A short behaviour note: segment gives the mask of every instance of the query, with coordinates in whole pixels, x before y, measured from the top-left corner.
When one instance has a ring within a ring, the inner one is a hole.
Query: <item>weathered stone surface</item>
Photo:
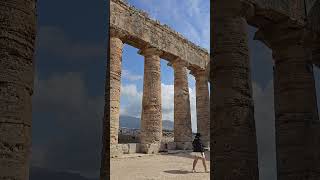
[[[118,0],[110,0],[110,7],[111,8],[110,15],[110,27],[116,29],[127,37],[125,43],[133,46],[139,49],[143,49],[144,47],[149,46],[154,47],[163,52],[161,58],[171,61],[178,57],[190,63],[190,66],[194,66],[200,68],[205,68],[209,60],[208,52],[200,47],[195,45],[184,38],[176,32],[175,32],[165,25],[160,25],[158,21],[152,20],[144,13]]]
[[[33,62],[36,30],[36,1],[32,0],[26,1],[1,1],[0,6],[0,17],[1,21],[0,26],[0,98],[0,179],[21,180],[29,180],[29,169],[31,142],[31,121],[32,123],[31,96],[33,94],[34,66]]]
[[[114,157],[118,156],[123,152],[117,147],[118,141],[119,122],[120,110],[120,98],[121,76],[121,71],[122,55],[123,43],[121,39],[121,34],[117,33],[119,32],[110,31],[110,57],[109,62],[110,72],[107,72],[106,80],[109,80],[109,84],[106,83],[105,101],[110,101],[105,103],[104,115],[103,122],[103,143],[101,159],[100,176],[101,180],[107,178],[108,174],[107,168],[109,168],[108,162],[110,161],[110,157]],[[109,145],[110,149],[110,152],[107,151]],[[110,127],[110,135],[108,130]],[[109,136],[111,138],[105,138]]]
[[[192,140],[191,116],[190,107],[189,90],[188,85],[187,68],[187,64],[186,62],[181,60],[182,59],[178,59],[171,65],[173,65],[174,71],[174,141],[176,142],[177,148],[184,148],[184,143],[193,141]]]
[[[121,76],[121,68],[122,54],[123,44],[121,39],[113,32],[111,32],[110,43],[110,58],[108,62],[110,67],[110,72],[107,72],[107,80],[111,80],[109,86],[106,85],[106,96],[110,96],[109,103],[105,102],[105,106],[103,122],[104,127],[103,128],[103,144],[101,164],[100,173],[100,179],[103,180],[108,177],[108,162],[110,161],[110,157],[114,157],[119,156],[122,152],[121,148],[118,147],[118,137],[120,105],[120,98]],[[110,134],[108,133],[107,128],[110,128]],[[107,151],[108,147],[110,147],[110,152]],[[106,138],[108,136],[111,138]],[[108,98],[105,98],[106,101]]]
[[[129,149],[130,151],[129,147],[129,144],[118,144],[121,146],[121,150],[123,154],[129,154]]]
[[[137,143],[129,143],[128,146],[129,150],[128,151],[129,154],[131,154],[135,153],[140,152],[139,147],[141,146]]]
[[[110,37],[110,90],[110,111],[110,124],[110,144],[117,144],[118,142],[119,119],[120,111],[120,102],[121,74],[121,70],[122,56],[123,44],[121,40],[117,37]]]
[[[313,156],[313,164],[311,172],[311,178],[309,179],[315,180],[320,177],[320,122],[319,120],[315,120],[312,125],[312,129],[313,135],[312,134],[313,144],[312,142],[313,146],[314,147],[310,148],[310,149]]]
[[[307,27],[311,30],[315,32],[320,33],[320,12],[320,0],[312,0],[315,2],[311,3],[309,4],[311,4],[308,12],[307,21]]]
[[[213,156],[213,179],[228,179],[232,180],[243,179],[257,180],[259,176],[258,173],[258,167],[257,146],[255,128],[251,81],[250,64],[248,45],[247,25],[245,17],[250,16],[251,7],[250,4],[243,4],[237,0],[226,0],[222,1],[214,1],[213,7],[216,7],[213,13],[213,46],[215,54],[212,67],[212,76],[214,88],[212,95],[211,110],[213,110],[210,123],[214,124],[210,132],[213,143],[211,158]],[[241,7],[247,7],[243,10]]]
[[[156,153],[159,151],[162,134],[162,121],[161,98],[161,83],[160,60],[160,52],[154,48],[143,49],[140,53],[145,56],[144,77],[143,98],[142,103],[141,126],[141,132],[140,136],[141,142],[141,151],[145,153]]]
[[[303,23],[305,19],[305,10],[304,1],[298,0],[255,0],[255,4],[257,5],[260,10],[264,10],[275,11],[280,14],[281,14],[295,20],[299,21]]]
[[[111,144],[110,147],[110,157],[112,158],[117,157],[121,157],[123,153],[123,144]],[[106,175],[103,177],[101,177],[102,179],[106,177]],[[104,167],[107,168],[109,167]],[[108,160],[110,160],[109,158]]]
[[[196,99],[197,119],[197,130],[201,135],[201,139],[206,146],[209,146],[210,136],[210,119],[209,115],[210,111],[209,92],[208,83],[208,75],[206,71],[204,70],[199,70],[191,73],[195,76],[196,82]]]
[[[312,122],[318,119],[316,96],[313,69],[310,52],[304,45],[305,35],[304,29],[298,30],[283,29],[275,25],[266,27],[257,32],[257,36],[273,50],[273,56],[275,61],[274,74],[275,109],[276,140],[277,156],[278,180],[301,179],[308,179],[313,176],[311,170],[314,163],[312,149],[314,145],[313,143]]]

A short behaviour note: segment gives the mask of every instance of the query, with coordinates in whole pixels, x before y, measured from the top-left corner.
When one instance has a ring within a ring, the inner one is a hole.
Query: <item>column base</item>
[[[118,144],[110,144],[110,158],[113,158],[122,156],[123,153],[122,146]]]
[[[140,150],[142,153],[149,154],[154,154],[159,153],[160,149],[160,145],[161,147],[160,143],[143,144],[142,145],[142,142],[140,146]]]
[[[176,144],[176,149],[179,150],[192,150],[193,149],[192,142],[175,142]]]

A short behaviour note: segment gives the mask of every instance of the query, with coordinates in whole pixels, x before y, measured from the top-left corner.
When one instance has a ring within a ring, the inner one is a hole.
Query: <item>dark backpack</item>
[[[193,142],[192,143],[193,147],[193,151],[196,152],[204,152],[204,148],[200,139],[199,138],[195,138]]]

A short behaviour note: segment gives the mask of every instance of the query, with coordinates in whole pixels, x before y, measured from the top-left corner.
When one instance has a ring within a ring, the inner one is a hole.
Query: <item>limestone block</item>
[[[142,152],[148,154],[157,154],[159,151],[160,147],[160,143],[153,143],[151,144],[141,144],[140,147]]]
[[[129,154],[129,144],[118,144],[121,145],[122,153],[125,154]]]
[[[122,145],[120,144],[113,144],[115,145],[110,145],[110,157],[112,158],[117,157],[121,157],[123,153]]]
[[[129,154],[131,154],[139,152],[138,146],[139,147],[137,143],[129,143],[128,146],[129,150],[128,151]]]

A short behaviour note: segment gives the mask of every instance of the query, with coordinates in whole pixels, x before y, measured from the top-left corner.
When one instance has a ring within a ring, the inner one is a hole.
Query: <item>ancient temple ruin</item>
[[[123,153],[123,146],[118,144],[118,139],[120,100],[122,48],[124,43],[140,49],[138,53],[144,56],[144,78],[142,106],[140,143],[137,152],[150,153],[158,153],[161,147],[162,128],[161,93],[160,64],[160,58],[167,60],[174,70],[174,140],[177,149],[190,149],[192,139],[191,118],[187,71],[188,68],[196,78],[198,122],[198,131],[203,134],[203,140],[209,142],[209,99],[208,78],[209,72],[206,68],[209,61],[209,55],[206,50],[190,42],[179,34],[168,27],[155,20],[150,19],[147,13],[138,10],[124,2],[119,0],[112,0],[110,3],[110,88],[110,107],[110,144],[111,156],[116,156]]]
[[[210,110],[210,137],[213,147],[211,152],[214,171],[213,175],[214,179],[259,179],[256,135],[251,80],[250,62],[247,29],[248,24],[257,28],[255,39],[262,42],[273,51],[273,58],[270,63],[274,62],[274,79],[277,161],[278,180],[297,179],[317,179],[320,175],[318,146],[319,148],[319,125],[313,69],[313,64],[319,65],[319,7],[320,2],[313,0],[228,0],[212,2],[213,12],[211,24],[213,51],[211,55],[211,63],[207,62],[207,54],[181,38],[163,32],[167,28],[154,21],[150,20],[145,14],[127,6],[121,1],[112,0],[111,5],[111,46],[111,78],[111,84],[118,88],[113,90],[120,94],[121,44],[126,43],[141,49],[140,53],[145,56],[145,72],[149,73],[153,69],[154,75],[145,75],[142,120],[142,151],[148,153],[157,152],[162,131],[153,127],[161,127],[161,98],[159,93],[150,93],[150,86],[159,87],[159,59],[163,58],[172,63],[175,73],[175,125],[181,125],[175,131],[175,138],[177,144],[190,142],[190,120],[185,117],[190,117],[190,105],[188,101],[186,74],[186,69],[194,70],[197,81],[197,93],[206,94],[204,84],[210,66],[211,93]],[[111,136],[112,140],[111,151],[116,152],[116,132],[118,125],[119,104],[118,93],[113,102],[110,123],[112,131]],[[208,115],[208,102],[200,98],[197,102],[198,114],[206,119]],[[184,99],[177,94],[184,94]],[[153,58],[153,63],[147,61]],[[153,83],[148,79],[154,79]],[[184,122],[180,123],[182,118]]]
[[[208,124],[209,104],[207,97],[208,64],[210,64],[211,95],[210,100],[210,137],[213,147],[211,154],[213,165],[212,178],[217,179],[229,179],[234,180],[243,179],[254,180],[258,179],[257,153],[252,93],[250,73],[250,61],[246,28],[248,24],[257,28],[256,39],[261,41],[273,51],[274,77],[277,165],[278,180],[290,180],[294,179],[317,180],[320,176],[320,125],[317,109],[316,96],[312,65],[320,65],[320,0],[212,0],[212,45],[211,64],[207,52],[189,42],[177,33],[151,19],[144,13],[138,11],[119,0],[111,0],[110,33],[110,77],[111,89],[107,89],[106,96],[110,96],[111,109],[107,110],[106,114],[110,114],[110,118],[105,118],[105,129],[111,127],[111,142],[104,142],[104,147],[111,146],[112,153],[117,153],[117,136],[119,124],[119,105],[122,47],[126,43],[140,49],[140,53],[145,57],[145,71],[142,122],[142,151],[149,153],[156,152],[159,148],[159,140],[161,136],[161,98],[159,92],[151,91],[152,88],[159,88],[160,78],[159,64],[160,58],[168,60],[173,66],[175,74],[175,120],[177,148],[187,148],[191,138],[191,127],[186,75],[187,69],[191,69],[197,80],[197,96],[198,126],[204,135],[209,132]],[[36,30],[36,0],[28,1],[3,1],[0,5],[1,27],[0,91],[0,179],[11,179],[24,180],[29,178],[29,172],[32,121],[31,114],[34,73],[33,64]],[[109,154],[104,154],[102,163],[108,161]],[[108,167],[101,167],[105,173]],[[101,179],[105,180],[103,171]]]

